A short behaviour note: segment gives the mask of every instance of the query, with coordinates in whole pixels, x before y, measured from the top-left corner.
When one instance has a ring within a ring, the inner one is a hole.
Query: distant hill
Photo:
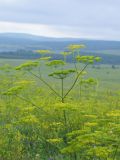
[[[18,45],[21,41],[21,43],[26,42],[26,44],[29,44],[30,42],[33,43],[41,42],[60,41],[67,41],[78,40],[80,39],[70,38],[55,38],[49,37],[39,36],[23,33],[0,33],[0,43],[6,43],[6,42],[10,44],[17,44],[18,42]]]
[[[55,45],[52,43],[59,43],[61,47],[67,44],[72,43],[82,43],[86,45],[88,49],[97,50],[102,50],[120,49],[120,41],[113,41],[97,40],[80,39],[74,38],[55,38],[39,36],[32,35],[28,34],[20,33],[0,33],[0,45],[19,45],[17,46],[22,47],[21,45],[25,46],[26,45],[32,45],[30,44],[37,46],[35,45],[40,45],[41,47],[41,43],[44,47],[48,47],[44,45],[46,45],[46,42],[50,48],[50,45],[52,48],[52,44]],[[57,46],[56,47],[57,49]]]
[[[18,47],[17,50],[23,48],[23,47],[27,49],[27,46],[28,48],[30,44],[31,45],[31,49],[34,48],[38,47],[49,48],[56,48],[56,50],[63,49],[67,45],[73,43],[81,43],[86,45],[87,46],[87,50],[111,50],[115,49],[116,50],[120,50],[120,41],[113,41],[95,40],[82,39],[74,38],[55,38],[39,36],[32,35],[28,34],[20,33],[0,33],[0,49],[2,45],[3,46],[9,47],[11,46],[16,49],[16,45]]]
[[[60,51],[62,51],[70,44],[82,44],[86,45],[86,49],[81,50],[82,53],[88,53],[96,55],[101,55],[103,58],[105,55],[107,62],[113,63],[111,61],[107,60],[107,56],[108,58],[108,59],[112,57],[112,58],[115,64],[115,59],[120,59],[120,41],[114,41],[96,40],[83,39],[73,38],[55,38],[39,36],[32,35],[28,34],[20,33],[0,33],[0,58],[29,58],[27,59],[34,57],[33,53],[32,52],[33,50],[42,49],[51,49],[55,51],[56,51],[57,55]],[[119,60],[117,60],[117,63],[120,64]]]

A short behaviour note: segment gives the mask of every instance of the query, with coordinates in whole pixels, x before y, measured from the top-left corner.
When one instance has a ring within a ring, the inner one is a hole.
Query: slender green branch
[[[46,113],[48,112],[46,112],[41,108],[32,102],[31,101],[30,99],[27,99],[18,95],[14,95],[19,98],[20,98],[20,99],[25,101],[26,102],[31,104],[37,108],[45,112]]]
[[[38,76],[32,72],[30,70],[29,73],[30,73],[41,81],[53,91],[58,97],[62,98],[61,95],[58,94],[45,80],[43,80],[43,78]]]
[[[38,71],[41,78],[41,69],[39,65]]]
[[[75,58],[75,53],[73,51],[73,61],[76,72],[78,75],[78,70]]]
[[[86,68],[88,65],[88,63],[87,63],[82,70],[78,73],[76,78],[72,85],[65,95],[64,95],[63,99],[64,98],[68,95],[75,85],[78,79],[81,74]]]
[[[64,97],[63,99],[64,95],[64,88],[63,77],[61,80],[61,90],[62,88],[61,92],[62,90],[61,95],[62,99],[62,103],[64,103]]]
[[[29,103],[36,107],[40,109],[40,107],[39,107],[35,104],[33,102],[32,103],[30,99],[27,99],[18,95],[14,95],[17,97],[27,102],[28,103]]]

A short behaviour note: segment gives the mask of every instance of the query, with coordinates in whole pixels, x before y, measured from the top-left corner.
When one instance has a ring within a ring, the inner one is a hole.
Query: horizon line
[[[120,42],[120,40],[110,39],[103,39],[99,38],[95,39],[96,38],[91,38],[77,37],[70,37],[64,36],[66,37],[62,36],[64,37],[54,36],[47,36],[36,34],[29,33],[25,32],[1,32],[0,30],[0,34],[21,34],[30,36],[41,37],[45,38],[58,39],[67,39],[80,40],[91,40],[95,41],[93,40],[100,41],[113,41]]]

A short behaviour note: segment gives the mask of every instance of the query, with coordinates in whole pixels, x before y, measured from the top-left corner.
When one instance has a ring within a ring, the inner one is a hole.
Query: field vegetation
[[[41,54],[40,58],[28,61],[24,60],[0,60],[1,65],[0,66],[0,160],[80,160],[120,160],[120,83],[120,70],[119,66],[114,67],[109,65],[99,65],[99,61],[102,61],[101,57],[89,55],[81,55],[81,49],[85,47],[84,45],[69,45],[64,52],[60,53],[63,57],[63,60],[60,59],[56,60],[50,59],[55,52],[48,50],[38,50],[34,52]],[[67,62],[67,56],[72,55],[72,63]]]

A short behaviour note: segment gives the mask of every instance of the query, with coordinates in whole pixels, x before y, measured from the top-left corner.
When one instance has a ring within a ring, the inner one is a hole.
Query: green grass
[[[98,80],[99,84],[97,87],[82,87],[82,91],[80,95],[78,82],[71,93],[65,98],[65,103],[61,103],[60,98],[55,95],[51,90],[40,81],[28,73],[12,70],[1,70],[0,73],[0,160],[76,160],[120,160],[120,87],[119,80],[120,82],[120,68],[113,69],[108,65],[101,65],[99,70],[91,66],[86,69],[88,73],[84,78],[93,77]],[[51,71],[47,66],[41,66],[41,73],[47,82],[60,93],[61,92],[60,88],[61,84],[60,81],[54,79],[47,76]],[[27,60],[20,60],[0,59],[0,66],[7,63],[11,65],[16,66],[26,61]],[[76,75],[73,75],[65,80],[65,93],[72,84]],[[22,89],[14,88],[21,83]],[[38,68],[32,71],[38,74]],[[73,64],[70,64],[69,68],[73,68]]]
[[[100,69],[93,68],[92,66],[87,69],[88,71],[88,76],[93,77],[97,79],[98,79],[99,82],[101,87],[109,89],[116,89],[114,90],[118,89],[120,78],[120,66],[116,66],[119,68],[114,69],[113,70],[111,65],[99,65],[100,67]],[[28,60],[23,60],[19,59],[21,60],[15,59],[0,59],[0,65],[9,64],[13,66],[16,66],[23,63],[27,61],[30,61]],[[41,70],[42,74],[47,75],[48,75],[50,71],[48,67],[42,66]],[[74,67],[73,66],[71,63],[70,68]],[[55,79],[51,79],[52,82]]]
[[[109,55],[120,55],[120,50],[118,49],[110,49],[112,50],[107,50],[95,51],[95,53],[101,53]]]

